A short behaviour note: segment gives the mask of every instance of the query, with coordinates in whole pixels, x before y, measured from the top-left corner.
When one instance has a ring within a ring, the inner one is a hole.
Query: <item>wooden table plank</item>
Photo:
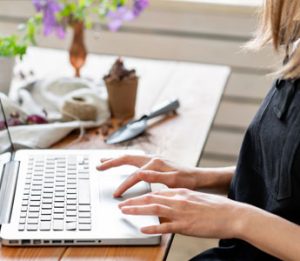
[[[16,261],[20,260],[25,261],[56,261],[60,259],[63,255],[66,249],[65,247],[6,247],[2,246],[1,248],[0,246],[0,260],[3,261]]]
[[[155,246],[119,247],[83,247],[72,247],[68,248],[63,257],[61,261],[70,261],[74,260],[79,261],[84,260],[91,261],[95,260],[100,261],[134,261],[156,261],[163,260],[164,256],[170,240],[170,235],[164,235],[160,246]]]

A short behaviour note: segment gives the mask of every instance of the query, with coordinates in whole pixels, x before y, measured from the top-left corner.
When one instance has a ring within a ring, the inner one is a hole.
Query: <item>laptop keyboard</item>
[[[92,227],[91,214],[90,184],[89,173],[89,160],[88,156],[69,155],[65,156],[34,155],[29,157],[28,167],[25,184],[19,221],[18,231],[90,231]]]

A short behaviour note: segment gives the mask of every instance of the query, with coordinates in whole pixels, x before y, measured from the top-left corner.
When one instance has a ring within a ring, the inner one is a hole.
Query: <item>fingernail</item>
[[[114,198],[118,198],[122,196],[118,193],[116,191],[113,195]]]
[[[124,213],[131,213],[132,209],[130,207],[124,206],[122,208],[121,206],[121,211]]]
[[[142,233],[147,234],[151,234],[151,230],[147,227],[142,227],[141,230]]]

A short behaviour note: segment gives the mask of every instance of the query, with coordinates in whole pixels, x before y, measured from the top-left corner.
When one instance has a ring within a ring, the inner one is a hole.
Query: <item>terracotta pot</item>
[[[8,96],[11,84],[11,83],[13,76],[13,71],[15,63],[15,58],[13,57],[0,57],[0,92],[2,92]]]
[[[84,38],[84,23],[81,21],[75,21],[71,23],[71,27],[73,28],[73,38],[69,53],[70,57],[70,61],[75,70],[75,75],[76,77],[80,77],[80,70],[81,68],[85,63],[87,52],[85,45]]]
[[[138,78],[134,77],[119,81],[120,80],[112,80],[114,81],[105,80],[106,85],[108,93],[108,100],[111,113],[113,118],[122,119],[128,119],[133,117],[135,113],[135,108],[137,93],[138,82]]]

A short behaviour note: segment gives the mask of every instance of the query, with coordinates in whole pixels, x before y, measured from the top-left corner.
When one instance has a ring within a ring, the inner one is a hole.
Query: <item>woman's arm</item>
[[[236,166],[232,166],[231,167],[213,168],[197,168],[196,171],[195,175],[196,181],[196,188],[201,189],[217,189],[222,191],[223,192],[227,193],[229,189],[231,181],[235,173]]]
[[[295,261],[300,259],[300,226],[286,220],[280,217],[257,208],[250,206],[246,206],[248,207],[243,209],[238,222],[240,225],[238,226],[236,236],[241,239],[274,256],[280,259]]]

